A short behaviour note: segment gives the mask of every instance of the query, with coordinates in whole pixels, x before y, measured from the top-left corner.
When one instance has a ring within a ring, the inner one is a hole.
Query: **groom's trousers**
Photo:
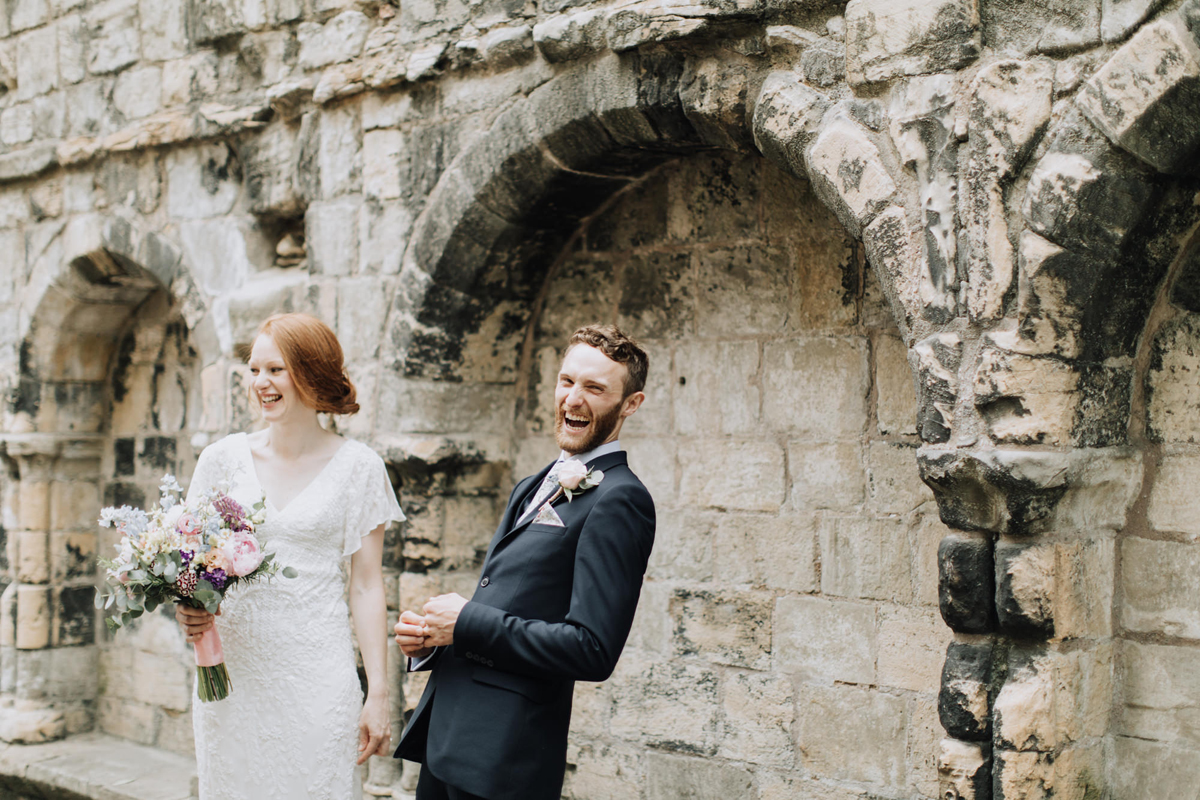
[[[416,790],[416,800],[485,800],[478,796],[456,788],[437,779],[426,766],[422,765]]]

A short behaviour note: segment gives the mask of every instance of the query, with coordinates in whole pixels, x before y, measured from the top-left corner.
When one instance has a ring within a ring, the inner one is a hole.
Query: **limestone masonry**
[[[167,608],[111,637],[93,607],[96,555],[110,553],[114,535],[94,525],[101,504],[145,504],[165,470],[186,482],[204,445],[254,424],[240,355],[262,317],[279,310],[309,310],[334,325],[364,411],[330,423],[383,454],[409,519],[387,532],[385,563],[392,616],[438,592],[472,593],[479,563],[512,484],[553,457],[551,390],[565,335],[582,322],[614,321],[645,342],[652,357],[648,401],[622,436],[634,468],[655,494],[660,528],[633,635],[611,681],[578,686],[565,793],[567,800],[1195,800],[1200,764],[1200,1],[1114,0],[541,0],[0,0],[0,537],[0,740],[34,744],[96,731],[180,755],[191,753],[192,659]],[[376,798],[412,789],[415,770],[374,758],[365,783]],[[419,698],[422,676],[405,676],[392,645],[396,726]]]

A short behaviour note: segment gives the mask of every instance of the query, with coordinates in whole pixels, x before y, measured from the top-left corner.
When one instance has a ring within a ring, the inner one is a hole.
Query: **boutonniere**
[[[575,460],[566,460],[561,467],[558,476],[560,491],[571,501],[574,493],[578,493],[594,487],[600,484],[604,477],[604,473],[596,469],[589,469],[582,462]]]

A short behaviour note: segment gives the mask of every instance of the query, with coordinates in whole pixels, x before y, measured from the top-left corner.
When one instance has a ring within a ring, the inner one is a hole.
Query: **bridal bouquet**
[[[96,607],[116,610],[105,622],[113,630],[171,600],[216,613],[226,591],[235,584],[269,578],[281,573],[290,579],[298,574],[290,567],[280,569],[272,554],[264,553],[254,529],[265,521],[265,498],[261,499],[248,511],[226,493],[227,489],[215,489],[186,503],[176,497],[183,491],[172,475],[166,474],[160,487],[161,497],[157,507],[148,512],[128,506],[103,508],[99,522],[102,527],[116,526],[121,535],[115,560],[99,559],[106,572],[105,586],[97,592]],[[216,627],[206,631],[195,645],[199,698],[205,702],[224,699],[232,688]]]

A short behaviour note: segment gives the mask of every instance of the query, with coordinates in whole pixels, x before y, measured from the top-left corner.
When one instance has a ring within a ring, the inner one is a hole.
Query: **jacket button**
[[[483,577],[480,583],[481,588],[482,587],[486,587],[488,586],[490,582],[489,578],[487,576]]]

